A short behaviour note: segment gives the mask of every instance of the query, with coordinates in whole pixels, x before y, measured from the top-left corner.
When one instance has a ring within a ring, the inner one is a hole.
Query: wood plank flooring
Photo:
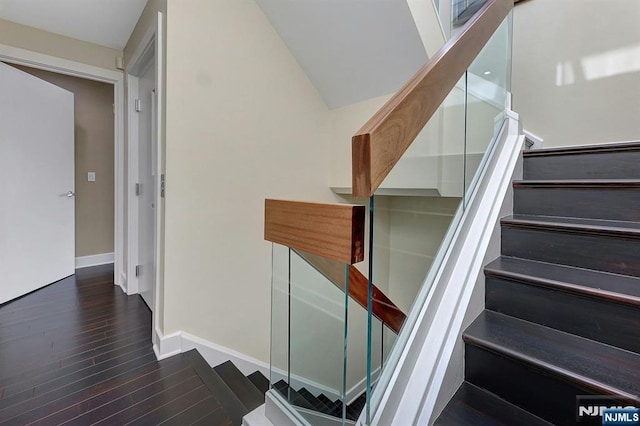
[[[127,296],[113,282],[113,265],[78,270],[76,274],[23,297],[0,306],[0,424],[15,425],[165,425],[231,425],[239,421],[219,402],[220,397],[205,382],[193,367],[194,354],[186,353],[158,362],[151,347],[151,313],[139,296]]]

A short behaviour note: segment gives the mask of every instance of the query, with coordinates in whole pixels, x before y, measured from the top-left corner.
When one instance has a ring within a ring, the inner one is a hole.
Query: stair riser
[[[576,397],[580,395],[602,395],[600,391],[571,381],[548,370],[541,370],[513,359],[473,345],[465,344],[465,377],[467,381],[493,393],[511,403],[556,425],[576,426]],[[628,404],[621,400],[621,404]]]
[[[487,309],[598,341],[640,354],[640,334],[636,331],[640,329],[640,308],[604,299],[573,294],[496,277],[488,276],[486,280],[486,305]]]
[[[605,234],[586,234],[560,231],[546,228],[526,228],[518,227],[508,224],[502,224],[502,255],[516,257],[585,268],[640,277],[640,240]]]
[[[514,191],[514,213],[519,214],[553,216],[628,221],[640,221],[640,189],[608,188],[604,189],[594,188],[588,189],[566,188],[538,188],[516,187]]]
[[[539,156],[524,158],[524,179],[534,180],[541,179],[640,179],[640,152],[609,152]],[[612,163],[616,167],[611,167]]]

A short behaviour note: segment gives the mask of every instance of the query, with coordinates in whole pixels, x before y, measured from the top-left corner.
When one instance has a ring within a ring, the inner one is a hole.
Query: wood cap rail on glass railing
[[[397,334],[399,333],[406,319],[406,315],[376,286],[372,284],[372,314],[377,318],[386,326]],[[301,251],[296,249],[296,253],[305,260],[335,285],[343,291],[345,290],[345,274],[344,265],[336,261]],[[368,303],[368,289],[369,283],[367,277],[362,274],[355,266],[349,265],[348,275],[349,277],[348,290],[349,296],[365,309],[367,309]]]
[[[513,7],[514,0],[488,0],[464,26],[458,34],[447,42],[358,132],[352,139],[352,175],[353,195],[359,197],[369,197],[373,194],[442,103]]]
[[[265,223],[264,236],[265,240],[281,244],[285,246],[339,261],[345,264],[352,264],[364,260],[364,231],[365,207],[360,205],[314,203],[265,199]]]

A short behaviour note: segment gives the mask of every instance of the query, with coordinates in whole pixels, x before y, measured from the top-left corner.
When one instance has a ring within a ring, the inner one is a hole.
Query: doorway
[[[163,185],[160,127],[161,117],[161,68],[159,67],[161,52],[158,47],[161,19],[159,18],[146,33],[129,61],[126,74],[128,91],[128,174],[129,180],[128,189],[128,258],[129,294],[139,293],[152,312],[155,326],[158,298],[159,278],[158,274],[159,240],[162,209]],[[157,336],[154,332],[154,343]]]
[[[156,160],[157,145],[155,119],[155,113],[157,109],[155,93],[155,62],[152,57],[144,66],[138,81],[138,91],[135,105],[138,121],[138,181],[136,185],[136,194],[138,202],[138,262],[136,272],[140,295],[153,313],[155,298],[156,263],[155,256],[157,243],[155,234],[156,224],[157,189],[156,187],[158,166]]]
[[[0,305],[73,274],[75,251],[74,206],[74,96],[71,92],[3,63],[0,66],[0,190],[5,201],[0,206]]]
[[[6,45],[0,44],[0,61],[15,65],[22,65],[38,69],[85,79],[107,83],[113,86],[113,110],[114,150],[112,154],[114,158],[114,227],[114,252],[111,260],[114,264],[114,283],[126,291],[127,279],[125,268],[125,231],[124,227],[125,209],[125,186],[124,123],[123,117],[124,103],[124,76],[122,72],[97,67],[81,63]]]
[[[74,148],[72,154],[75,170],[75,267],[80,268],[110,263],[114,262],[114,226],[115,222],[114,189],[114,95],[113,84],[77,77],[19,65],[10,64],[15,68],[68,91],[74,94]]]

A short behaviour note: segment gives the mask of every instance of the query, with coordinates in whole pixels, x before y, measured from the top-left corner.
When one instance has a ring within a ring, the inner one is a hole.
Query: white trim
[[[123,271],[120,275],[119,285],[124,293],[126,294],[127,292],[127,278],[125,272]],[[114,273],[114,277],[116,276]]]
[[[161,360],[190,350],[195,348],[201,354],[208,364],[213,367],[229,360],[233,362],[244,375],[249,375],[257,370],[267,377],[269,377],[269,367],[268,363],[261,361],[226,347],[219,345],[186,332],[180,331],[164,336],[156,329],[156,344],[154,344],[154,351],[158,360]]]
[[[137,294],[139,290],[138,278],[135,273],[135,269],[138,264],[139,259],[138,230],[139,205],[135,190],[135,186],[138,181],[138,120],[135,109],[133,106],[138,93],[138,77],[128,74],[127,77],[127,83],[128,89],[127,94],[128,116],[128,150],[127,154],[128,162],[127,175],[128,187],[127,194],[128,204],[127,220],[128,230],[128,255],[127,274],[128,278],[127,295]]]
[[[119,71],[111,70],[73,61],[7,45],[0,44],[0,60],[54,72],[92,80],[114,83],[123,79],[123,73]]]
[[[114,204],[115,212],[114,267],[115,271],[114,278],[115,284],[123,286],[122,278],[123,273],[124,245],[124,188],[123,184],[124,160],[124,123],[123,119],[124,101],[124,76],[123,72],[98,67],[7,45],[0,44],[0,61],[17,64],[81,78],[109,83],[114,85],[114,103],[115,107],[114,124],[115,128],[114,137],[114,177],[115,185]]]
[[[404,348],[397,348],[400,356],[396,368],[384,370],[380,380],[384,387],[377,387],[382,391],[379,408],[374,412],[371,424],[426,424],[430,421],[444,376],[461,328],[463,319],[478,277],[481,272],[484,255],[499,217],[504,197],[510,186],[512,173],[517,163],[524,141],[517,115],[509,111],[507,122],[482,175],[448,249],[424,304],[417,308],[417,319],[412,329],[402,330],[409,335]]]
[[[155,337],[153,347],[157,360],[161,360],[182,353],[181,347],[182,343],[182,334],[180,331],[164,336],[155,328]]]
[[[275,426],[267,418],[265,412],[265,404],[263,404],[258,407],[243,417],[242,422],[242,426]]]
[[[181,332],[181,349],[183,353],[192,349],[197,349],[206,361],[213,367],[229,360],[245,375],[249,375],[257,370],[267,377],[269,377],[269,364],[256,359],[226,347],[222,346],[185,332]]]
[[[525,129],[523,132],[524,133],[527,145],[527,149],[542,149],[544,140],[540,137],[530,132]]]
[[[75,259],[75,268],[77,269],[95,266],[114,263],[114,253],[113,252],[109,253],[104,253],[100,254],[77,257]]]
[[[139,202],[138,198],[135,194],[135,184],[139,181],[138,170],[139,166],[138,117],[133,104],[138,95],[139,79],[136,74],[143,72],[150,59],[154,61],[156,107],[153,122],[156,128],[151,134],[155,135],[157,157],[151,160],[155,163],[155,168],[158,172],[154,184],[154,189],[156,193],[157,206],[155,210],[156,218],[154,263],[155,270],[153,318],[154,330],[157,323],[157,315],[161,315],[159,300],[161,296],[159,289],[160,285],[161,269],[160,261],[161,255],[163,204],[160,194],[160,178],[164,172],[162,168],[163,160],[162,137],[163,93],[162,86],[163,74],[162,70],[163,16],[161,12],[157,12],[156,19],[149,27],[136,47],[127,67],[128,97],[127,101],[128,107],[128,168],[127,172],[129,185],[128,198],[128,254],[129,258],[128,269],[129,280],[127,294],[135,294],[139,292],[139,282],[135,275],[135,268],[139,261],[139,240],[138,236]]]
[[[124,85],[124,80],[122,79],[115,84],[114,91],[114,103],[116,106],[114,114],[114,132],[116,141],[121,141],[114,144],[114,186],[115,190],[114,199],[114,248],[115,254],[114,258],[115,284],[119,285],[126,294],[127,290],[127,277],[124,269],[125,261],[125,229],[124,224],[125,220],[125,154],[124,139],[125,135],[124,122],[124,104],[125,100]]]
[[[158,315],[163,315],[161,308],[160,298],[165,296],[161,288],[164,289],[163,279],[164,275],[163,270],[164,265],[163,256],[164,226],[164,199],[161,195],[161,178],[165,175],[164,164],[163,125],[164,105],[164,92],[163,83],[164,79],[163,64],[165,61],[163,54],[163,47],[165,44],[165,29],[163,25],[164,20],[162,12],[158,11],[156,17],[155,52],[156,70],[155,74],[156,84],[155,136],[156,140],[156,176],[157,180],[156,185],[156,197],[157,203],[156,212],[155,251],[155,265],[154,314],[153,319],[154,327],[157,327],[158,321]]]

